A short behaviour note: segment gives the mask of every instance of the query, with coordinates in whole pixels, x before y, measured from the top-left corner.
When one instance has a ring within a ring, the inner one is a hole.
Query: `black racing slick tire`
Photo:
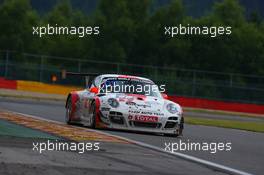
[[[72,100],[70,96],[66,104],[66,108],[65,121],[67,124],[71,124],[71,120],[72,108]]]
[[[179,128],[177,129],[175,134],[163,134],[166,136],[170,137],[174,137],[183,136],[184,123],[184,119],[182,116],[179,126]]]
[[[184,117],[182,117],[180,123],[179,135],[183,136],[184,122]]]

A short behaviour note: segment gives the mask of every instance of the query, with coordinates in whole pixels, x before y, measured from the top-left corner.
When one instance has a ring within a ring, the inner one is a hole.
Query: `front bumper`
[[[104,127],[108,128],[124,130],[136,131],[149,132],[153,133],[174,134],[179,134],[181,116],[175,115],[171,115],[167,117],[161,116],[159,116],[159,118],[157,122],[146,122],[131,120],[129,119],[131,114],[124,112],[119,111],[115,109],[116,110],[109,109],[109,111],[101,110],[100,109],[99,116],[100,122],[102,123]]]

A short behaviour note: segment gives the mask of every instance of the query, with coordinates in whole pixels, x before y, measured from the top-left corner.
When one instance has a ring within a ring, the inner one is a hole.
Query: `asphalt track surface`
[[[46,142],[46,140],[41,139],[5,137],[0,137],[0,174],[7,175],[56,175],[125,175],[175,175],[190,175],[194,174],[219,175],[224,175],[224,173],[219,172],[198,164],[177,158],[173,156],[155,151],[132,144],[127,144],[100,142],[101,146],[100,150],[96,151],[89,151],[79,155],[77,152],[69,151],[47,151],[40,153],[31,150],[32,142],[40,142],[38,143]]]
[[[264,133],[259,133],[230,129],[192,125],[185,125],[184,136],[182,137],[175,138],[143,133],[136,133],[117,131],[102,130],[102,131],[115,135],[124,137],[159,147],[165,149],[165,143],[179,143],[180,141],[186,143],[204,143],[202,142],[211,143],[226,143],[231,142],[232,146],[231,151],[217,151],[216,153],[212,153],[209,151],[181,151],[182,153],[193,156],[216,163],[247,172],[254,174],[263,174],[264,170],[263,164],[264,160]],[[51,101],[47,102],[16,99],[12,99],[0,98],[0,109],[2,109],[38,116],[47,119],[63,122],[65,113],[64,104],[61,102],[53,102]]]

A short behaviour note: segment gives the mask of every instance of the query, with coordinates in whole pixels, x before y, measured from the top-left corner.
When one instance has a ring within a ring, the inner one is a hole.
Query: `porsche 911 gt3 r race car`
[[[149,79],[140,77],[132,76],[109,74],[96,76],[87,89],[80,91],[75,91],[70,93],[67,98],[66,105],[66,122],[69,124],[76,123],[80,123],[91,128],[108,128],[125,130],[157,133],[161,133],[166,135],[177,136],[182,134],[184,121],[182,109],[178,104],[168,100],[168,96],[160,92],[155,84]]]

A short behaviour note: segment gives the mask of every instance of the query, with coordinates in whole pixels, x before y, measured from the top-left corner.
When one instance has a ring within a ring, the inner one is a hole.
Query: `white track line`
[[[204,160],[196,157],[181,153],[177,152],[169,152],[164,150],[164,149],[148,144],[134,140],[130,139],[124,137],[111,134],[101,131],[86,128],[82,128],[85,129],[88,131],[96,132],[102,134],[103,134],[114,137],[133,143],[142,147],[148,148],[160,152],[175,156],[183,159],[189,161],[203,165],[214,170],[218,170],[218,171],[230,174],[237,175],[254,175],[243,171],[228,167],[220,164],[214,163],[210,161]],[[7,111],[9,112],[21,115],[28,117],[30,117],[41,120],[56,123],[61,124],[65,124],[64,122],[60,122],[52,120],[47,119],[40,117],[32,115],[21,113],[11,111]],[[75,126],[73,127],[77,127],[79,126]]]

